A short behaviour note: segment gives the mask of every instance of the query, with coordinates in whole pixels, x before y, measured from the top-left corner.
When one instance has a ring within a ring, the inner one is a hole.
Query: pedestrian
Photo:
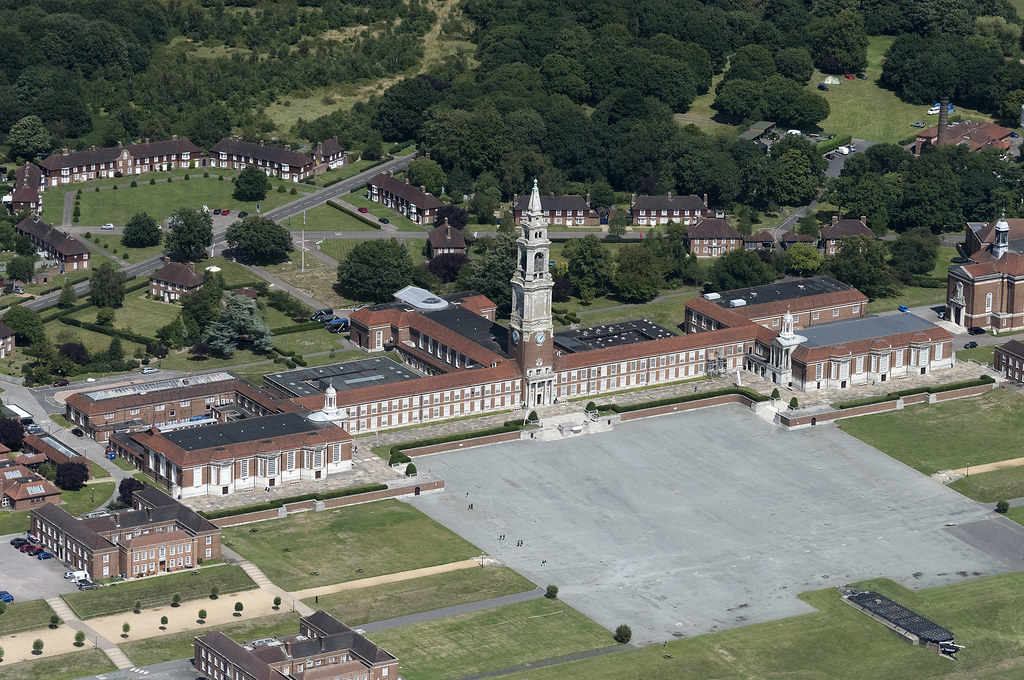
[[[469,492],[467,492],[466,495],[466,497],[469,497]]]

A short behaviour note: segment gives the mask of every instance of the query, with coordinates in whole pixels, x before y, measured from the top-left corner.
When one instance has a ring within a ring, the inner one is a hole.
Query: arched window
[[[986,294],[985,305],[985,312],[991,312],[993,303],[993,294],[990,292]]]
[[[534,257],[534,274],[544,274],[544,254],[541,252],[537,252]]]

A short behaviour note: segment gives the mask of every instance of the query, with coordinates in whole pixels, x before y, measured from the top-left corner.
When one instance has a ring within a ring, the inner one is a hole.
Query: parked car
[[[88,572],[81,570],[75,571],[66,571],[63,578],[73,580],[76,582],[80,580],[89,578]]]
[[[20,552],[26,552],[36,547],[33,543],[29,542],[30,543],[23,544],[19,549]]]
[[[862,73],[858,73],[856,74],[855,74],[857,79],[866,80],[867,78],[866,74]]]
[[[37,559],[43,560],[50,559],[54,559],[54,554],[46,551],[42,551],[37,555]]]
[[[219,215],[222,213],[222,209],[218,208],[213,210],[213,214],[215,215]]]
[[[1008,135],[1012,138],[1019,138],[1019,134],[1016,132],[1012,132]]]
[[[977,348],[979,344],[975,341],[968,341],[964,346],[965,349],[970,349]]]
[[[912,127],[917,128],[924,128],[925,126],[926,125],[922,122],[918,121],[911,124]]]
[[[898,311],[900,312],[907,313],[911,310],[905,305],[899,305],[898,307]]]
[[[159,372],[159,368],[151,366],[146,366],[141,369],[141,374],[153,374]]]
[[[83,437],[84,435],[84,431],[80,428],[76,427],[71,430],[71,434],[72,434],[77,437]]]
[[[855,79],[855,76],[852,74],[846,73],[848,74],[844,74],[844,78],[851,80]]]
[[[88,579],[80,579],[76,584],[79,590],[81,591],[97,589],[100,586],[95,582]]]
[[[836,158],[835,154],[829,153],[830,154],[826,154],[825,158],[830,161],[835,160]]]
[[[43,433],[44,429],[40,425],[36,424],[32,424],[27,427],[26,430],[29,434],[37,435]]]
[[[360,310],[368,307],[370,305],[362,304],[360,305],[354,306],[352,309],[353,313]]]
[[[359,207],[358,210],[358,212],[363,213],[368,213],[368,208],[364,207]]]
[[[7,603],[14,602],[14,597],[7,591],[0,591],[0,601]]]
[[[978,327],[968,327],[967,331],[969,335],[981,335],[985,334],[985,329]]]
[[[336,317],[324,326],[330,332],[335,333],[342,332],[348,329],[349,323],[349,319],[342,317]]]
[[[848,155],[851,153],[851,149],[847,146],[841,146],[836,149],[836,153],[843,155]]]
[[[34,546],[28,550],[24,551],[27,555],[32,556],[36,556],[41,553],[45,551],[42,547],[38,546]]]
[[[383,224],[387,224],[390,222],[388,218],[384,217],[380,217],[382,218],[378,218],[378,221]]]
[[[240,218],[244,218],[248,216],[250,214],[246,211],[240,211],[237,216]]]
[[[62,380],[55,381],[53,384],[54,387],[61,387],[68,386],[69,384],[69,380],[65,379],[60,379]]]
[[[952,257],[951,262],[955,264],[964,264],[968,262],[968,258],[958,256],[953,258]]]
[[[333,309],[327,308],[321,308],[323,309],[316,310],[310,318],[311,321],[319,321],[323,320],[327,316],[333,315]]]
[[[31,542],[27,539],[22,537],[17,537],[10,540],[10,545],[18,548]]]
[[[115,226],[111,223],[105,223],[101,228],[101,230],[114,230]]]
[[[817,85],[817,89],[823,91],[828,91],[829,89],[827,84],[823,82],[819,82]]]
[[[230,214],[230,209],[223,209],[221,213],[222,215],[226,215],[225,216]]]

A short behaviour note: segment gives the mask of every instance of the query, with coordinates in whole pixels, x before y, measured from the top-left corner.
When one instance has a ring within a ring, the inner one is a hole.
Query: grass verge
[[[0,665],[0,680],[71,680],[77,678],[93,676],[116,671],[116,667],[103,652],[97,649],[87,649],[50,657],[44,656],[38,659],[11,664]]]
[[[290,591],[342,582],[462,560],[479,555],[480,550],[411,506],[392,500],[387,500],[318,513],[303,513],[260,523],[255,527],[248,526],[224,529],[223,536],[234,550],[253,562],[279,587]],[[325,543],[331,543],[333,550],[323,549]]]
[[[980,502],[992,503],[1024,496],[1024,467],[1013,467],[981,473],[973,473],[948,485],[951,488],[968,497]]]
[[[50,616],[55,613],[44,600],[38,599],[28,601],[11,603],[0,617],[0,635],[8,635],[23,631],[45,628],[49,625]]]

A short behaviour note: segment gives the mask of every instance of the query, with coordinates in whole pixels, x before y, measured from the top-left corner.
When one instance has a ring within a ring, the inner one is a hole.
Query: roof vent
[[[721,299],[721,295],[718,293],[706,293],[703,297],[707,300],[716,300]]]
[[[730,307],[739,307],[744,306],[748,303],[743,299],[733,299],[729,301]]]

